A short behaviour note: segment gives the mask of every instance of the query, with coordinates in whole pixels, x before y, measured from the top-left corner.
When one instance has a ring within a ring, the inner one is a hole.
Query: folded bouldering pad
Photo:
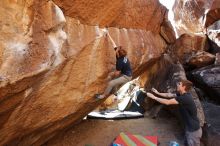
[[[122,132],[116,139],[113,143],[113,145],[128,146],[157,146],[158,140],[157,141],[157,136],[146,136],[136,135],[130,134],[126,134]]]

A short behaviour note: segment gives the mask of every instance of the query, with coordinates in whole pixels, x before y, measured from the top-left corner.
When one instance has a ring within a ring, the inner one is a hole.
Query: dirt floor
[[[170,141],[176,141],[182,146],[182,131],[176,119],[172,117],[159,117],[156,119],[146,117],[138,119],[120,120],[114,120],[116,121],[111,120],[107,121],[108,120],[95,120],[87,119],[89,120],[84,120],[79,124],[71,128],[57,136],[52,139],[45,144],[45,146],[110,146],[114,139],[122,132],[135,134],[139,134],[144,136],[151,135],[158,136],[159,141],[161,146],[168,146]]]

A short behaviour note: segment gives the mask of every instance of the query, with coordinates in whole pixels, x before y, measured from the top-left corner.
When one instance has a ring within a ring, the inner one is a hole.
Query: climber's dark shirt
[[[192,132],[198,130],[200,127],[199,121],[197,115],[197,109],[191,94],[189,93],[183,93],[185,94],[179,95],[177,93],[177,97],[175,98],[178,102],[179,104],[179,108],[181,116],[182,116],[186,131]]]
[[[117,71],[121,71],[121,74],[131,77],[129,76],[132,76],[132,72],[131,68],[130,63],[127,57],[119,57],[121,58],[117,58],[116,65],[116,69]]]

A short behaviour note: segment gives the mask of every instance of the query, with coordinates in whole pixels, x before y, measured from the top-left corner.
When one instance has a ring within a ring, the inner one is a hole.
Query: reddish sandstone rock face
[[[171,44],[175,42],[176,38],[175,33],[172,26],[170,21],[168,19],[168,12],[167,12],[164,18],[163,22],[161,26],[161,30],[160,33],[164,39],[165,39],[168,44]]]
[[[159,57],[164,50],[166,45],[165,41],[161,38],[159,34],[151,33],[153,32],[140,29],[121,29],[114,27],[110,27],[108,30],[109,34],[116,44],[116,45],[120,45],[127,50],[129,59],[130,59],[134,72],[142,65],[152,59]],[[103,37],[103,29],[96,26],[90,26],[81,24],[79,21],[73,18],[67,17],[67,26],[68,42],[68,46],[73,49],[69,49],[69,55],[77,57],[77,52],[80,52],[80,49],[89,44],[96,39],[103,38],[104,42],[103,50],[107,52],[104,57],[106,61],[110,64],[108,71],[112,70],[115,65],[115,53],[113,49],[113,45],[111,42],[110,37]],[[76,30],[80,30],[80,32],[76,33]],[[98,45],[101,42],[97,42]],[[83,42],[82,40],[83,37]]]
[[[181,37],[177,39],[174,44],[169,46],[169,50],[172,55],[173,58],[177,59],[182,63],[184,64],[190,61],[188,60],[195,54],[199,51],[204,51],[208,50],[209,45],[208,47],[207,39],[206,35],[202,35],[196,36],[187,34],[183,34],[185,35],[179,36]]]
[[[103,0],[92,0],[88,1],[74,0],[55,0],[55,3],[63,10],[65,15],[80,20],[84,24],[114,27],[122,28],[126,28],[143,29],[158,32],[160,31],[160,24],[162,23],[164,15],[166,11],[165,7],[160,4],[158,0],[149,0],[145,1],[141,0],[107,0],[109,1]]]
[[[213,0],[212,6],[211,7],[206,16],[205,26],[207,27],[211,25],[215,22],[219,20],[220,18],[220,1],[218,0]]]
[[[38,1],[0,1],[0,49],[1,53],[0,88],[0,145],[40,145],[63,129],[79,121],[102,102],[94,101],[93,94],[103,92],[107,84],[106,79],[110,71],[112,71],[115,65],[115,56],[110,39],[103,36],[103,26],[113,26],[108,28],[110,35],[117,45],[122,45],[128,52],[128,56],[132,64],[135,76],[137,76],[145,70],[145,65],[161,56],[165,50],[166,44],[159,33],[165,10],[157,1],[130,1],[125,3],[125,1],[89,1],[92,3],[88,3],[81,1],[56,1],[62,8],[67,16],[64,16],[61,10],[56,4],[51,1],[46,2]]]
[[[216,59],[215,55],[213,55],[207,52],[203,51],[199,51],[195,54],[194,54],[190,57],[188,62],[187,62],[190,66],[199,68],[202,67],[210,65],[214,63],[215,61],[215,57]]]
[[[94,94],[103,92],[107,84],[106,79],[110,71],[114,70],[115,62],[115,53],[109,37],[105,37],[104,33],[106,28],[116,45],[120,45],[126,49],[134,72],[134,78],[145,72],[150,77],[159,71],[157,67],[150,69],[147,67],[152,66],[165,51],[166,43],[171,44],[175,42],[171,47],[171,54],[179,58],[184,64],[193,51],[203,50],[207,49],[205,36],[196,36],[184,35],[175,41],[175,36],[170,24],[167,19],[167,15],[165,7],[161,6],[159,2],[155,0],[141,1],[143,0],[92,0],[88,1],[74,0],[66,0],[42,1],[38,0],[32,1],[8,1],[4,0],[0,2],[0,68],[0,145],[40,145],[55,135],[61,130],[78,122],[102,102],[94,100]],[[188,28],[193,30],[196,27]]]
[[[66,39],[66,34],[62,29],[65,23],[65,19],[59,8],[51,2],[44,2],[40,3],[36,1],[21,1],[17,2],[13,1],[0,1],[1,24],[0,37],[1,59],[1,68],[0,73],[1,79],[0,88],[1,92],[0,97],[0,104],[1,108],[0,115],[1,120],[0,141],[0,145],[4,145],[10,142],[16,142],[12,144],[18,145],[20,143],[15,139],[19,139],[25,135],[29,134],[38,129],[43,125],[45,125],[45,121],[49,121],[49,119],[43,119],[49,111],[45,109],[48,102],[39,98],[39,94],[42,94],[41,90],[47,85],[44,81],[50,74],[49,71],[54,69],[63,62],[65,53],[62,53],[62,45]],[[33,138],[31,143],[34,143]],[[42,104],[35,104],[39,102]],[[53,120],[53,117],[49,118]]]
[[[173,8],[174,14],[174,20],[176,24],[175,25],[177,29],[177,33],[180,35],[186,33],[191,33],[204,32],[204,29],[220,18],[219,7],[220,9],[220,1],[218,0],[176,0]]]

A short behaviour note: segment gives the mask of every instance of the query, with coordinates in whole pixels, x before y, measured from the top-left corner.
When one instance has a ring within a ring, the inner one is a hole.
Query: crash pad
[[[158,141],[157,140],[157,136],[144,136],[140,135],[128,134],[122,132],[116,139],[113,143],[113,145],[129,146],[157,146]]]
[[[92,112],[87,115],[87,118],[94,119],[107,119],[105,120],[114,119],[127,119],[140,118],[144,117],[142,116],[144,115],[138,112],[123,111],[115,110],[105,110],[107,111],[102,111],[100,112],[96,111]]]

